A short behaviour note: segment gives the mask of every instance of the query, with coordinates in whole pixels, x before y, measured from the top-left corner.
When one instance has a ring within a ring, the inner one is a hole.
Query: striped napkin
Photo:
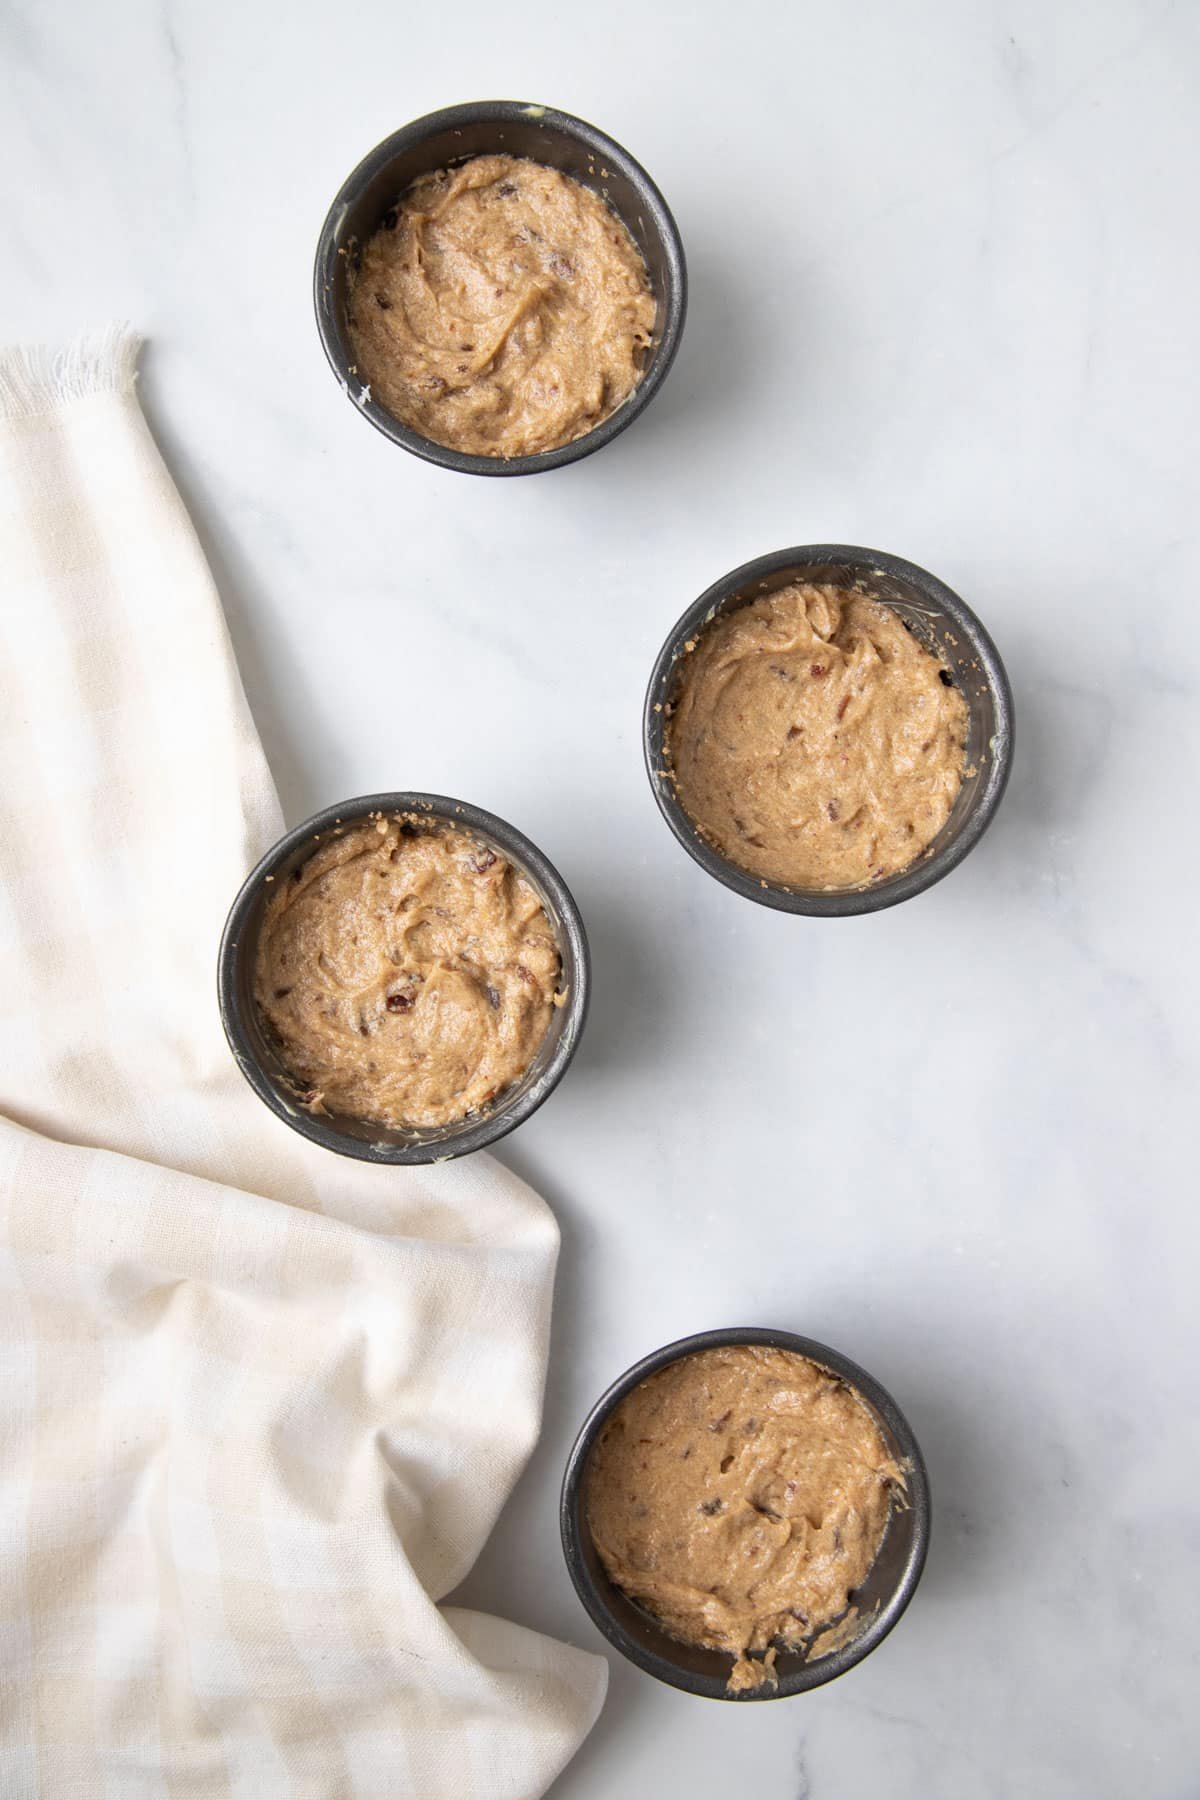
[[[438,1604],[471,1567],[537,1436],[558,1231],[544,1203],[488,1157],[417,1172],[376,1168],[325,1154],[278,1123],[246,1088],[225,1047],[213,995],[216,943],[225,911],[247,869],[283,827],[208,570],[133,395],[137,340],[115,329],[55,354],[25,350],[0,355],[0,1224],[0,1794],[7,1800],[399,1800],[505,1800],[542,1794],[590,1728],[604,1696],[605,1664],[514,1625]]]

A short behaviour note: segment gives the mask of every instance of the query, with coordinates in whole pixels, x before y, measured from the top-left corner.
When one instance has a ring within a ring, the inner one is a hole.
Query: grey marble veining
[[[839,1344],[893,1390],[926,1446],[937,1508],[929,1571],[908,1617],[869,1662],[829,1689],[775,1707],[728,1708],[677,1696],[617,1662],[602,1722],[555,1791],[564,1800],[710,1800],[754,1792],[784,1800],[1188,1800],[1200,1790],[1197,1708],[1196,1099],[1197,393],[1200,12],[1184,4],[852,0],[847,4],[502,9],[246,4],[230,12],[193,0],[67,1],[0,11],[0,153],[6,174],[4,334],[56,337],[115,314],[145,329],[144,399],[217,574],[251,698],[292,819],[351,793],[408,785],[461,794],[512,818],[561,866],[589,921],[597,969],[594,1014],[572,1075],[503,1153],[555,1206],[565,1235],[543,1440],[465,1597],[597,1648],[561,1566],[554,1523],[558,1477],[575,1426],[597,1392],[635,1356],[679,1333],[726,1322],[778,1323]],[[647,416],[597,459],[532,482],[469,482],[408,459],[357,418],[326,369],[310,312],[310,262],[324,207],[357,157],[394,126],[441,103],[496,94],[553,101],[597,121],[649,166],[676,211],[692,263],[692,315],[676,371]],[[670,623],[711,579],[760,550],[839,538],[907,554],[959,589],[994,631],[1017,690],[1018,756],[1008,799],[986,841],[947,882],[896,912],[856,921],[802,922],[747,906],[706,879],[668,838],[639,766],[638,709],[651,660]]]

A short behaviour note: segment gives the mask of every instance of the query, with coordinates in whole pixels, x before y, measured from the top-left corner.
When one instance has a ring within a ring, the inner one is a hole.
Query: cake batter
[[[949,671],[903,624],[898,613],[862,591],[805,583],[792,585],[717,617],[682,661],[679,687],[664,741],[679,802],[705,838],[724,856],[765,880],[804,890],[863,887],[903,870],[931,843],[948,818],[963,780],[969,710]]]
[[[689,1355],[644,1380],[613,1412],[592,1451],[587,1474],[586,1516],[596,1549],[612,1582],[654,1614],[673,1637],[731,1653],[733,1692],[772,1680],[775,1647],[803,1648],[843,1621],[853,1636],[852,1596],[872,1567],[887,1524],[894,1491],[905,1481],[864,1401],[839,1378],[801,1355],[773,1348],[737,1344]]]
[[[595,192],[554,168],[505,155],[489,155],[422,177],[412,185],[366,245],[349,294],[349,332],[359,378],[394,416],[437,443],[475,455],[510,458],[553,449],[576,439],[614,411],[633,391],[642,370],[657,311],[645,265],[626,227]]]
[[[438,1127],[485,1107],[526,1072],[553,1016],[561,964],[555,933],[534,890],[509,862],[480,839],[446,825],[380,816],[329,838],[271,896],[261,926],[255,968],[255,1003],[310,1105],[394,1127]]]

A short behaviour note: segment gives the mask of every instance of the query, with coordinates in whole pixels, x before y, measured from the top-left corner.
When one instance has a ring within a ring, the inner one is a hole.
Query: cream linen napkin
[[[557,1232],[544,1203],[489,1158],[420,1171],[381,1170],[321,1152],[278,1123],[247,1089],[226,1050],[215,1007],[214,964],[222,917],[246,871],[282,825],[204,558],[132,395],[137,341],[115,330],[59,354],[11,351],[0,363],[0,1139],[0,1796],[49,1800],[504,1799],[540,1795],[592,1725],[604,1693],[605,1664],[513,1625],[437,1605],[474,1561],[538,1433]]]

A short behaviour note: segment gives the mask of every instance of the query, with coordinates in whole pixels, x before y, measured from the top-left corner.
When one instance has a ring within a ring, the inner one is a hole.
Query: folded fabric
[[[416,1172],[375,1168],[325,1154],[277,1122],[245,1087],[225,1048],[214,1001],[215,942],[243,874],[283,827],[209,573],[132,393],[137,341],[114,330],[59,354],[15,350],[0,360],[0,1117],[0,1796],[66,1797],[513,1800],[542,1793],[591,1727],[604,1695],[605,1663],[509,1624],[438,1605],[476,1557],[538,1434],[557,1232],[546,1206],[488,1157]]]

